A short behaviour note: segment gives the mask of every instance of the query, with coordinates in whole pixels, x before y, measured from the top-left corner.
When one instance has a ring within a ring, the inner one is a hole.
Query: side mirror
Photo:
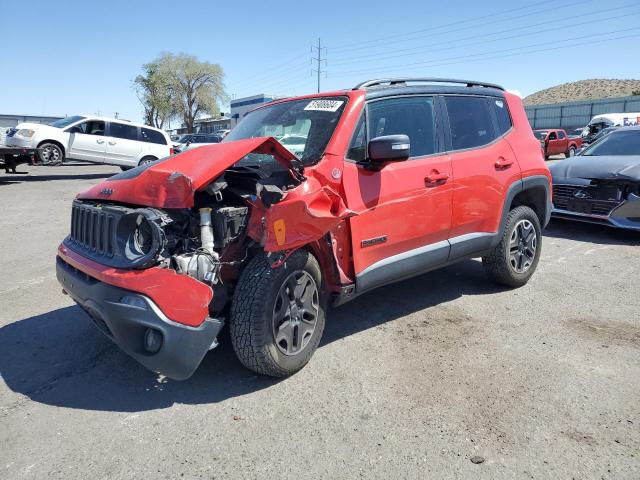
[[[404,134],[392,135],[376,137],[369,141],[368,146],[368,157],[371,162],[376,163],[381,163],[391,161],[402,161],[407,160],[410,156],[410,140],[408,136]]]

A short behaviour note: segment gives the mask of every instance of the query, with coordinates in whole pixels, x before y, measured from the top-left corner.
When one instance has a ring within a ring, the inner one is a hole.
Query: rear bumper
[[[138,292],[108,284],[90,276],[57,257],[56,275],[64,289],[91,318],[98,328],[128,354],[148,369],[176,380],[182,380],[191,376],[207,352],[216,345],[216,338],[223,325],[222,320],[207,317],[196,327],[186,325],[172,321],[151,298]]]

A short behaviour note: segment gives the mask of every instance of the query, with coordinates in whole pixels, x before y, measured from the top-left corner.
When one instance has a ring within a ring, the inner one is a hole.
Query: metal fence
[[[586,126],[593,116],[606,113],[640,112],[640,96],[623,97],[609,98],[597,100],[591,100],[568,102],[555,104],[528,106],[524,108],[532,128],[536,129],[543,128],[561,128],[568,130]]]

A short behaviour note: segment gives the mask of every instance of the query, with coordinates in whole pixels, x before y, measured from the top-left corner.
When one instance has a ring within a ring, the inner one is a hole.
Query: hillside
[[[572,101],[598,99],[612,97],[631,96],[633,91],[640,91],[640,80],[622,79],[589,79],[575,82],[566,83],[539,91],[524,98],[524,105],[536,105],[549,104]]]

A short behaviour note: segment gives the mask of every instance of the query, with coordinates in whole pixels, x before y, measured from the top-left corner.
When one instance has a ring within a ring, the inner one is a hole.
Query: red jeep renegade
[[[249,112],[222,143],[195,149],[118,174],[77,196],[72,205],[71,232],[59,247],[56,274],[65,291],[87,312],[99,329],[145,367],[175,379],[187,379],[212,347],[225,323],[229,323],[231,343],[242,364],[258,373],[275,376],[291,375],[307,363],[321,341],[328,304],[340,304],[370,290],[466,259],[480,256],[491,279],[512,288],[524,285],[535,271],[541,253],[541,228],[547,224],[551,210],[551,178],[519,98],[494,85],[480,82],[428,78],[369,81],[347,90],[276,101]],[[294,140],[296,155],[286,148]]]

